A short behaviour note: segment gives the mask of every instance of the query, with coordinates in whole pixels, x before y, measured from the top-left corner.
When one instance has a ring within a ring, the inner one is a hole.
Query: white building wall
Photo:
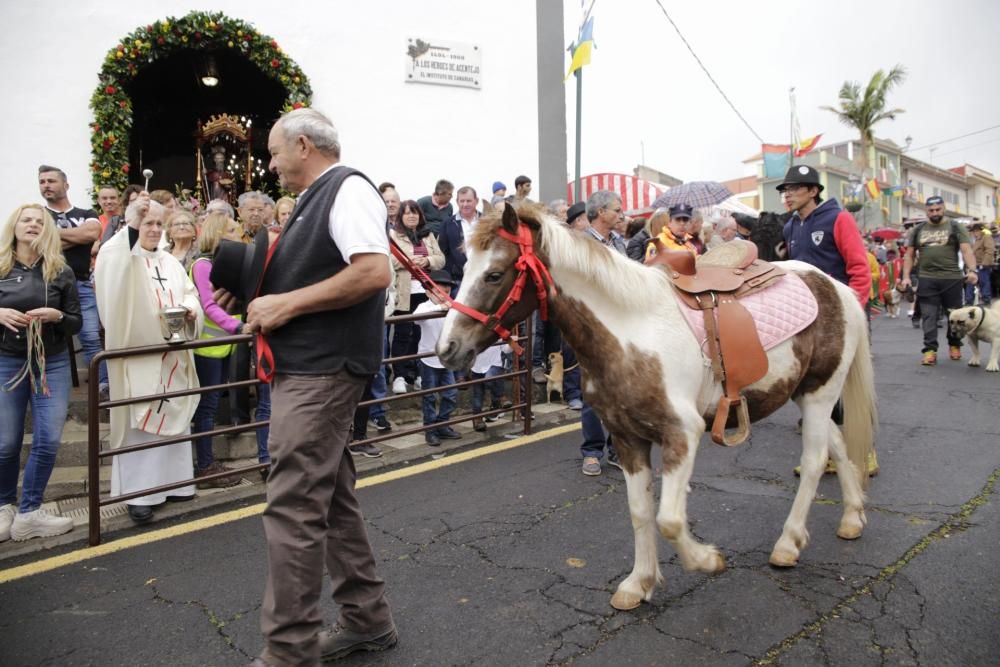
[[[920,205],[908,204],[904,207],[903,217],[910,217],[924,215],[923,203],[927,198],[936,195],[942,196],[945,200],[945,204],[948,211],[966,215],[968,211],[966,195],[966,186],[956,183],[950,179],[925,170],[910,166],[905,169],[904,180],[912,189],[914,199]]]
[[[198,11],[218,11],[250,23],[275,40],[309,77],[313,91],[313,106],[330,115],[341,134],[344,162],[365,172],[375,181],[395,181],[405,199],[429,194],[438,178],[448,178],[458,186],[470,184],[488,198],[490,183],[500,179],[513,188],[513,178],[522,172],[534,178],[538,167],[535,0],[508,0],[502,6],[453,0],[393,1],[389,0],[312,2],[303,0],[210,0],[197,4]],[[62,167],[70,177],[70,200],[79,205],[88,202],[91,112],[88,105],[106,52],[133,30],[168,16],[181,17],[196,7],[180,0],[84,0],[72,3],[0,2],[0,23],[5,29],[0,45],[0,88],[8,92],[0,116],[7,158],[0,164],[0,199],[8,211],[23,202],[39,201],[36,166],[44,162]],[[480,44],[482,51],[482,88],[474,89],[404,83],[407,36]]]

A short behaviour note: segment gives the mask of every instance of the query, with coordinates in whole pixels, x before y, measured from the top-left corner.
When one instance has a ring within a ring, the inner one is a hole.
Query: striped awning
[[[610,173],[599,173],[581,177],[581,197],[576,197],[574,191],[574,181],[567,184],[567,201],[572,203],[578,201],[586,201],[589,196],[598,190],[609,190],[618,194],[621,198],[625,215],[633,216],[651,213],[653,201],[667,190],[666,186],[647,181],[628,174]]]

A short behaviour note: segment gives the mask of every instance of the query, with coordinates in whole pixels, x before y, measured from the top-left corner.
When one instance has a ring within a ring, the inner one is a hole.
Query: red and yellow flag
[[[795,153],[795,157],[801,157],[807,154],[816,148],[822,135],[821,134],[808,138],[799,140],[796,147]]]
[[[881,196],[881,191],[876,180],[873,178],[868,180],[865,184],[865,189],[866,191],[872,199],[877,199]]]

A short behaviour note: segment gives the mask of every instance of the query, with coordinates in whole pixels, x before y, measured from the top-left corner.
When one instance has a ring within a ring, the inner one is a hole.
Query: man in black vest
[[[336,129],[324,115],[306,107],[282,116],[269,134],[270,170],[278,175],[282,187],[300,196],[266,263],[258,297],[248,304],[247,330],[262,333],[273,354],[272,416],[269,445],[272,458],[263,523],[267,539],[268,573],[260,619],[267,646],[253,666],[311,665],[362,650],[383,650],[396,644],[396,632],[354,489],[356,472],[347,444],[354,413],[366,383],[381,365],[384,292],[391,282],[388,243],[385,231],[386,207],[375,186],[362,173],[339,165],[340,147]],[[322,621],[319,607],[324,563],[330,575],[334,599],[342,608],[334,630],[320,632]]]

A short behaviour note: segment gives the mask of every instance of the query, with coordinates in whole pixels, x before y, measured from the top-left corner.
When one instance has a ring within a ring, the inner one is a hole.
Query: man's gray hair
[[[312,108],[304,107],[290,112],[284,115],[278,120],[277,125],[281,127],[286,141],[293,141],[297,136],[302,135],[309,139],[320,153],[339,159],[341,149],[338,132],[332,122],[322,113]]]
[[[586,209],[587,218],[591,221],[597,218],[598,212],[602,208],[609,208],[611,204],[622,201],[620,197],[617,193],[607,190],[600,190],[593,193],[587,200]]]
[[[547,206],[549,211],[554,214],[559,206],[567,205],[567,201],[564,199],[556,199],[549,202]]]
[[[736,223],[735,219],[731,216],[727,215],[718,220],[715,225],[716,231],[720,232],[730,228],[736,228]]]
[[[126,224],[130,224],[138,218],[139,200],[137,199],[128,205],[125,215]],[[148,216],[149,213],[157,213],[164,216],[166,212],[166,207],[156,201],[150,200],[148,210],[146,214]]]
[[[227,214],[229,218],[235,218],[235,212],[232,206],[224,200],[220,199],[214,199],[209,201],[205,209],[206,213],[217,212],[221,212]]]
[[[240,208],[244,207],[250,200],[259,201],[266,205],[269,199],[266,195],[258,191],[248,191],[241,194],[238,198],[237,206]]]

